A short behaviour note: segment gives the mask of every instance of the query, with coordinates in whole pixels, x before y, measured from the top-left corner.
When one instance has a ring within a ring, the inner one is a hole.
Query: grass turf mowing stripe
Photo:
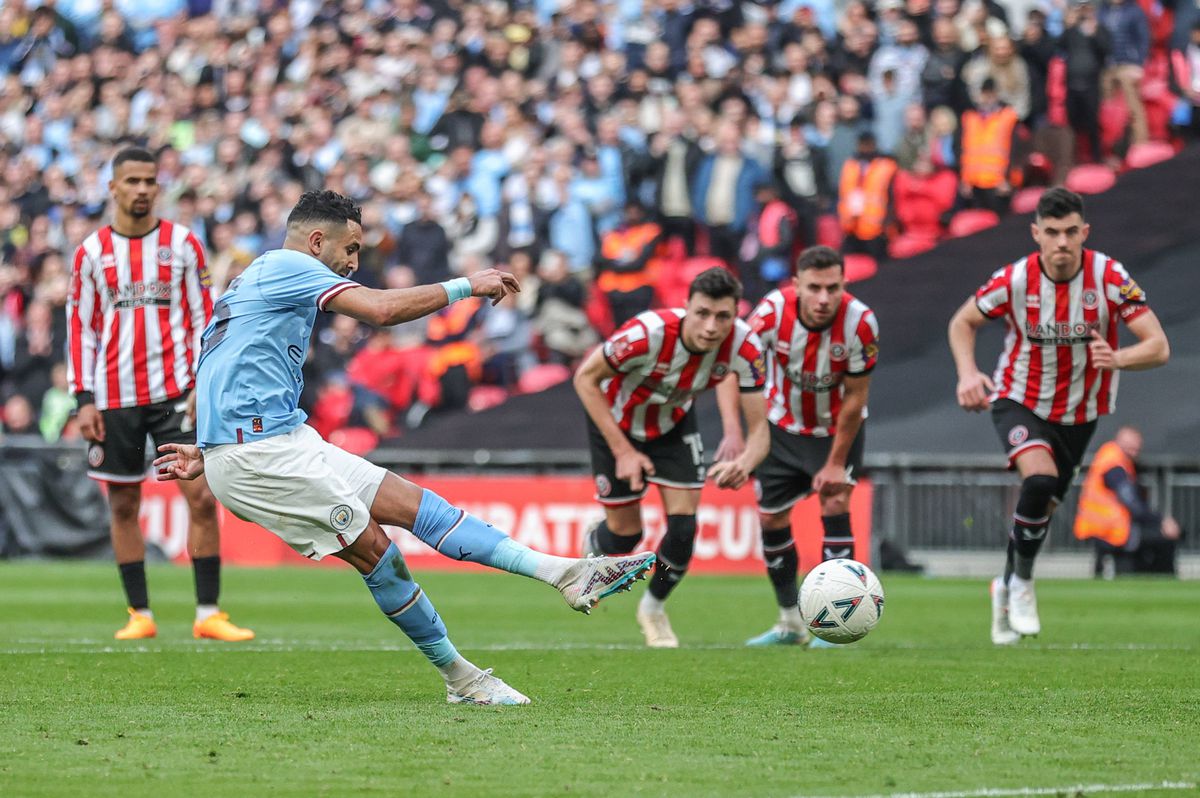
[[[1163,782],[1128,784],[1080,784],[1062,787],[1038,788],[983,788],[975,790],[961,791],[913,792],[890,793],[861,796],[807,796],[804,798],[1002,798],[1008,796],[1035,796],[1050,795],[1077,796],[1095,793],[1111,793],[1140,792],[1152,790],[1195,790],[1198,784],[1190,782],[1161,781]]]

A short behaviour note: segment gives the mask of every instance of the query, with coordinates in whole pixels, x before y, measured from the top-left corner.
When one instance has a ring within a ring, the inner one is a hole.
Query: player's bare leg
[[[148,592],[145,571],[145,545],[138,519],[141,502],[141,485],[137,483],[127,484],[111,482],[107,484],[110,510],[110,534],[114,552],[127,600],[129,617],[127,624],[114,635],[118,639],[144,639],[156,636],[156,625],[149,607]]]
[[[411,530],[418,539],[445,556],[455,559],[475,562],[542,581],[558,589],[572,608],[586,613],[600,600],[614,593],[628,589],[654,563],[655,555],[647,553],[622,557],[581,560],[554,556],[534,551],[510,538],[504,533],[451,505],[439,496],[391,473],[386,473],[371,506],[372,519],[382,524],[401,526]]]
[[[1001,584],[993,584],[993,641],[1003,645],[1015,642],[1012,635],[1036,635],[1041,631],[1033,582],[1033,564],[1045,537],[1058,490],[1059,476],[1057,465],[1051,452],[1047,447],[1035,446],[1020,453],[1015,459],[1015,466],[1022,478],[1022,483],[1009,540],[1006,567]],[[997,606],[1007,608],[1008,635],[1003,633],[1004,618],[997,618]]]
[[[197,607],[193,630],[196,639],[213,639],[231,642],[246,641],[254,639],[254,631],[236,626],[229,621],[228,614],[219,610],[220,580],[220,543],[217,504],[205,478],[201,476],[194,480],[178,482],[179,487],[188,505],[189,517],[188,546],[193,568]]]

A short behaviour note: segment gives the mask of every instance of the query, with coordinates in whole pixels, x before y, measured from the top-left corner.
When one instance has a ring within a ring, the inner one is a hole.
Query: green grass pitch
[[[986,583],[883,575],[888,607],[880,625],[865,641],[839,650],[746,650],[739,643],[774,621],[772,594],[764,578],[690,577],[671,600],[672,620],[685,647],[675,651],[644,650],[633,617],[637,592],[608,599],[588,618],[569,611],[553,591],[526,579],[487,573],[428,573],[420,577],[462,652],[534,698],[531,707],[489,708],[447,706],[439,677],[379,611],[350,569],[226,569],[222,596],[235,621],[255,628],[259,639],[246,645],[191,640],[191,569],[153,566],[148,576],[160,637],[144,644],[119,643],[110,637],[124,617],[117,575],[111,564],[0,563],[0,796],[449,795],[857,796],[902,793],[969,795],[1052,794],[1059,788],[1090,784],[1082,793],[1196,795],[1200,769],[1200,591],[1195,583],[1131,580],[1112,583],[1045,581],[1039,585],[1044,634],[1011,650],[989,645]]]

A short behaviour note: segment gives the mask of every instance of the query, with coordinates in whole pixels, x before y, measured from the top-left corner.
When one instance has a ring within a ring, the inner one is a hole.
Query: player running
[[[357,269],[362,242],[361,210],[346,197],[327,191],[305,193],[289,215],[284,246],[258,257],[216,303],[213,321],[205,331],[197,378],[199,446],[167,443],[155,463],[164,479],[193,479],[206,472],[216,497],[234,514],[271,530],[302,555],[318,560],[330,554],[351,563],[361,574],[381,610],[414,642],[445,679],[449,703],[526,704],[530,699],[461,656],[448,638],[445,625],[410,573],[396,545],[387,538],[381,524],[404,527],[441,554],[534,578],[556,587],[572,608],[586,613],[602,598],[627,588],[653,564],[654,554],[580,560],[550,556],[530,550],[433,493],[322,440],[297,407],[303,384],[301,373],[318,310],[337,312],[377,326],[388,326],[419,318],[474,295],[499,301],[520,288],[514,276],[491,269],[440,284],[393,290],[370,290],[346,278]]]
[[[666,516],[666,531],[658,550],[659,563],[637,610],[637,618],[649,647],[674,648],[679,644],[664,608],[665,601],[686,572],[693,553],[700,491],[706,479],[702,442],[692,408],[694,396],[727,380],[736,385],[749,428],[747,448],[739,457],[711,466],[706,475],[722,488],[739,489],[768,450],[769,438],[761,392],[764,381],[763,353],[756,334],[736,315],[742,287],[729,272],[715,267],[698,275],[690,286],[686,308],[648,311],[635,316],[592,352],[574,376],[574,385],[587,413],[592,465],[598,500],[604,507],[605,519],[584,539],[585,553],[626,554],[634,550],[642,538],[641,501],[651,483],[658,485]]]
[[[748,646],[805,645],[811,640],[798,607],[798,558],[790,522],[792,506],[814,492],[818,494],[823,532],[822,559],[855,558],[849,511],[850,494],[862,467],[869,384],[878,353],[878,326],[873,311],[846,291],[843,258],[830,247],[813,246],[800,253],[793,282],[766,295],[747,320],[758,334],[768,355],[766,403],[771,442],[769,454],[754,472],[762,532],[763,556],[779,608],[779,620],[770,630],[747,641]],[[724,385],[717,392],[726,433],[718,458],[739,452],[742,446],[736,399]]]
[[[89,477],[107,484],[113,549],[127,599],[129,620],[114,636],[118,639],[154,638],[158,631],[149,603],[144,561],[145,545],[139,523],[142,483],[146,470],[146,438],[150,435],[156,443],[195,443],[194,367],[200,352],[200,336],[212,312],[204,250],[196,236],[187,227],[155,216],[154,206],[158,191],[156,159],[145,149],[127,148],[115,154],[109,187],[114,206],[113,222],[88,235],[75,254],[68,308],[68,379],[78,405],[78,422],[83,437],[89,441]],[[233,625],[218,606],[220,580],[219,529],[215,500],[204,478],[180,485],[189,513],[188,546],[193,565],[197,606],[193,637],[233,641],[252,640],[254,632]]]
[[[993,644],[1012,645],[1024,635],[1037,635],[1041,629],[1033,583],[1033,565],[1055,507],[1064,499],[1100,416],[1114,412],[1119,370],[1142,370],[1164,365],[1169,358],[1169,344],[1160,323],[1147,305],[1145,295],[1119,262],[1083,246],[1090,232],[1080,195],[1057,187],[1040,197],[1031,231],[1039,250],[999,270],[955,313],[947,331],[958,374],[957,397],[960,406],[973,412],[991,408],[993,422],[1012,467],[1020,474],[1022,482],[1010,533],[1004,575],[991,581]],[[989,320],[1004,317],[1008,330],[1004,351],[991,380],[978,369],[975,359],[976,331]],[[1122,319],[1139,343],[1118,349],[1117,318]]]

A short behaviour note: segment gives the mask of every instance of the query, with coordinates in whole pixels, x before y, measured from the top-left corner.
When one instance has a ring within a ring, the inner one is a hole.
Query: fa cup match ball
[[[823,562],[807,574],[800,589],[800,610],[807,627],[811,633],[828,642],[839,644],[851,643],[862,638],[875,627],[883,613],[884,593],[878,578],[866,565],[850,559],[836,559]]]

